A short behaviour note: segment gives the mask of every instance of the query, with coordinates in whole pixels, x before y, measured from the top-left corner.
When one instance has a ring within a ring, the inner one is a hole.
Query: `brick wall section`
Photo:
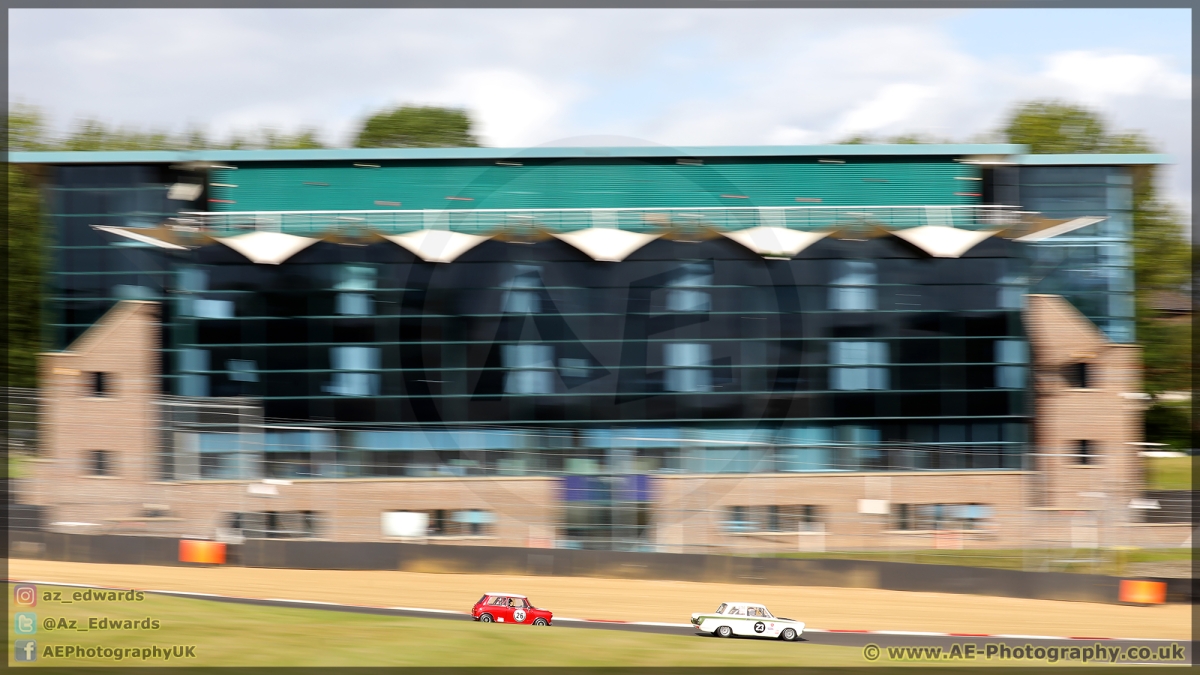
[[[1025,494],[1035,485],[1029,472],[925,472],[687,476],[663,478],[656,481],[657,543],[667,550],[690,553],[697,548],[726,549],[733,547],[749,551],[837,550],[878,548],[909,549],[946,545],[990,548],[1016,546],[1023,532],[1042,517],[1024,510]],[[896,517],[898,504],[986,504],[993,514],[989,528],[961,536],[961,542],[937,541],[932,531],[897,531]],[[731,506],[767,506],[772,505],[816,505],[820,533],[743,534],[728,532],[722,525]],[[859,499],[889,501],[888,515],[859,513]]]
[[[99,519],[126,516],[116,506],[142,491],[141,485],[154,478],[153,458],[158,446],[155,400],[159,397],[158,303],[122,300],[64,352],[42,354],[39,365],[41,393],[45,401],[39,422],[41,438],[45,439],[34,467],[31,489],[23,497],[29,502],[50,507],[47,521],[95,522]],[[93,476],[93,451],[107,451],[108,476]],[[92,372],[105,372],[107,395],[92,396]],[[72,509],[71,503],[89,504],[88,509]]]
[[[1038,466],[1045,481],[1041,507],[1058,510],[1106,508],[1110,518],[1125,517],[1129,500],[1140,492],[1144,480],[1139,446],[1130,444],[1142,441],[1142,406],[1136,398],[1127,395],[1141,391],[1140,347],[1113,343],[1061,296],[1030,295],[1024,318],[1031,345],[1035,404],[1033,437],[1038,451]],[[1078,362],[1088,363],[1089,380],[1087,389],[1071,388],[1065,369]],[[1080,439],[1089,441],[1092,457],[1086,466],[1075,455]],[[1081,496],[1081,493],[1103,493],[1105,498]]]

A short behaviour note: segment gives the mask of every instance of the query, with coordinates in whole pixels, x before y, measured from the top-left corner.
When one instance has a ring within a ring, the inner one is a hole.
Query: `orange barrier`
[[[1121,580],[1119,587],[1119,598],[1121,602],[1146,605],[1153,604],[1161,604],[1165,602],[1167,585],[1163,582],[1132,580]]]
[[[218,542],[191,540],[180,540],[179,553],[179,561],[184,562],[210,564],[224,564],[226,560],[226,544]]]

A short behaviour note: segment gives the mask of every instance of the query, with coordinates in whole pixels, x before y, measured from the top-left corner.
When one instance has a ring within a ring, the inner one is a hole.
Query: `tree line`
[[[1155,299],[1164,291],[1190,296],[1191,251],[1180,213],[1161,196],[1151,167],[1151,177],[1134,185],[1133,234],[1137,339],[1143,350],[1145,392],[1154,393],[1191,390],[1192,357],[1190,324],[1164,321],[1156,314]],[[41,303],[47,232],[36,182],[28,168],[8,164],[9,201],[4,240],[8,265],[8,346],[5,372],[10,386],[36,386],[36,354],[41,348]],[[317,130],[310,128],[288,133],[269,126],[215,141],[200,130],[173,133],[109,126],[95,119],[83,119],[61,138],[48,132],[43,113],[33,106],[17,104],[10,108],[6,136],[9,151],[195,150],[216,149],[317,149],[326,147]],[[1033,154],[1153,153],[1153,144],[1138,132],[1114,131],[1099,112],[1058,100],[1035,100],[1014,106],[1000,128],[988,135],[987,140],[1027,145]],[[448,147],[479,147],[471,115],[463,109],[405,105],[372,113],[359,124],[351,145],[359,148]],[[1155,425],[1171,431],[1150,433],[1182,438],[1180,428],[1190,428],[1190,408],[1159,407],[1150,413]],[[879,139],[861,135],[845,139],[843,143],[926,143],[942,141],[918,133]]]

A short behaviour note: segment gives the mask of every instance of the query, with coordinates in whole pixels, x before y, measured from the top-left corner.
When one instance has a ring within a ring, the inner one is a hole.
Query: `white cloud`
[[[923,103],[936,95],[939,91],[933,86],[904,83],[885,86],[875,97],[848,112],[835,127],[840,133],[869,132],[913,119],[914,114]]]
[[[1113,97],[1146,94],[1161,98],[1190,99],[1192,95],[1191,77],[1170,70],[1163,60],[1152,56],[1138,54],[1104,53],[1089,51],[1070,51],[1051,55],[1048,59],[1044,76],[1067,87],[1074,96],[1092,103],[1102,103]]]
[[[479,121],[478,133],[483,144],[502,147],[519,147],[543,143],[560,132],[564,113],[569,105],[583,96],[584,90],[577,86],[549,83],[540,78],[516,70],[496,68],[466,71],[452,74],[445,85],[407,97],[414,102],[450,106],[465,106]]]
[[[1142,130],[1176,159],[1166,174],[1170,195],[1190,208],[1191,76],[1185,69],[1148,50],[1104,45],[1105,49],[1031,52],[1031,45],[1015,41],[1005,54],[1001,35],[986,57],[948,32],[941,21],[959,11],[746,9],[682,10],[12,10],[9,22],[9,97],[45,106],[61,124],[82,113],[125,124],[181,129],[193,122],[217,134],[270,123],[291,131],[302,125],[319,127],[326,141],[345,142],[365,114],[398,103],[432,103],[470,108],[488,145],[584,144],[631,145],[806,144],[837,141],[856,131],[885,135],[918,132],[961,141],[998,127],[1013,104],[1030,98],[1055,97],[1087,102],[1109,117],[1114,128]]]

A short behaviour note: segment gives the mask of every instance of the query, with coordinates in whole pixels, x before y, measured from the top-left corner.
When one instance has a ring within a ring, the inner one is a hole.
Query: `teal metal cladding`
[[[518,162],[443,161],[369,162],[263,162],[212,171],[210,208],[215,211],[284,211],[583,208],[590,209],[676,207],[767,206],[967,205],[979,203],[979,168],[950,160],[854,159],[832,162],[807,157],[796,159],[755,158],[702,160],[702,164],[679,164],[673,159],[627,159],[525,160]]]

